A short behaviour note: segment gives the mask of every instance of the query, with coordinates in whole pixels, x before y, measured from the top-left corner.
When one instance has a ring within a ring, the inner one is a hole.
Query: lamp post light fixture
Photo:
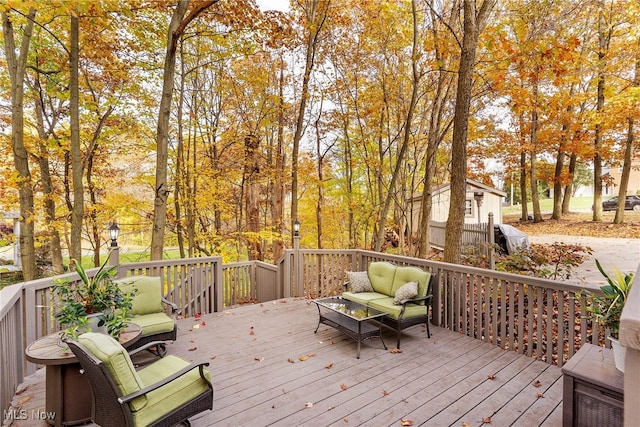
[[[109,250],[109,265],[115,266],[119,264],[119,253],[120,247],[119,249],[117,241],[120,229],[115,221],[113,221],[108,228],[110,238],[111,242]]]
[[[475,193],[474,191],[474,199],[476,200],[478,212],[478,224],[481,224],[481,208],[484,196],[484,192],[480,191],[476,191]]]
[[[120,229],[115,221],[111,223],[111,224],[108,228],[110,236],[111,242],[111,247],[116,247],[118,246],[117,241],[119,234]]]
[[[295,274],[295,287],[297,290],[297,296],[303,295],[304,290],[302,282],[303,282],[302,275],[302,264],[301,266],[302,258],[300,252],[300,228],[301,224],[299,220],[296,219],[293,224],[293,234],[294,252]]]

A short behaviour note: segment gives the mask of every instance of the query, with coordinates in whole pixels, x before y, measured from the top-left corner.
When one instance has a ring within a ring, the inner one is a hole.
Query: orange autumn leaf
[[[326,365],[325,366],[326,369],[331,369],[333,367],[333,363],[331,363]]]
[[[413,421],[409,419],[401,419],[400,424],[402,426],[411,426],[413,425]]]
[[[487,417],[482,420],[484,424],[485,423],[486,424],[490,424],[492,420],[491,417]]]
[[[342,383],[344,384],[341,384],[341,389],[343,390],[347,390],[347,388],[348,388],[346,384]]]

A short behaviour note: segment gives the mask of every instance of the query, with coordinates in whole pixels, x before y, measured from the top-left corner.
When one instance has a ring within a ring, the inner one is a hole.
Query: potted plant
[[[587,291],[587,299],[588,303],[586,310],[588,314],[588,318],[593,321],[602,328],[609,331],[609,338],[611,342],[617,367],[620,371],[624,371],[624,354],[627,350],[618,342],[620,323],[620,319],[624,305],[629,294],[633,281],[633,273],[623,273],[614,267],[614,276],[612,277],[604,271],[598,260],[596,260],[596,265],[601,274],[606,278],[607,285],[600,287],[602,295]]]
[[[126,328],[126,322],[130,318],[129,312],[136,289],[129,293],[125,292],[112,280],[118,266],[107,266],[109,256],[103,263],[92,277],[88,276],[85,270],[79,262],[72,260],[80,280],[60,279],[55,281],[53,291],[57,298],[58,309],[54,315],[55,319],[66,329],[62,331],[62,336],[68,336],[75,339],[81,333],[95,327],[106,329],[107,333],[117,338],[122,330]]]

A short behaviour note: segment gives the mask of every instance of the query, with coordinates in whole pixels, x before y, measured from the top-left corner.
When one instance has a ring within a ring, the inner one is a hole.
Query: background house
[[[467,178],[467,187],[465,203],[465,223],[475,224],[488,222],[488,214],[493,213],[495,224],[502,224],[502,206],[506,193],[502,191]],[[450,184],[445,184],[436,188],[433,193],[432,198],[433,202],[431,216],[431,220],[437,222],[446,222],[448,218],[450,201]],[[422,195],[418,195],[410,200],[410,209],[412,216],[410,223],[411,231],[411,235],[415,237],[419,225],[422,200]]]
[[[619,189],[619,185],[621,181],[622,167],[603,168],[603,196],[618,196]],[[640,158],[636,158],[632,160],[627,191],[626,195],[640,194]]]

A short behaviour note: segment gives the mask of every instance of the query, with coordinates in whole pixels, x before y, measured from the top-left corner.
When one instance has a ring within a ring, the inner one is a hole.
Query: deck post
[[[624,306],[621,318],[619,336],[620,341],[626,348],[624,380],[624,427],[634,427],[640,425],[640,407],[637,403],[637,398],[640,394],[640,264],[633,280],[633,285]]]

